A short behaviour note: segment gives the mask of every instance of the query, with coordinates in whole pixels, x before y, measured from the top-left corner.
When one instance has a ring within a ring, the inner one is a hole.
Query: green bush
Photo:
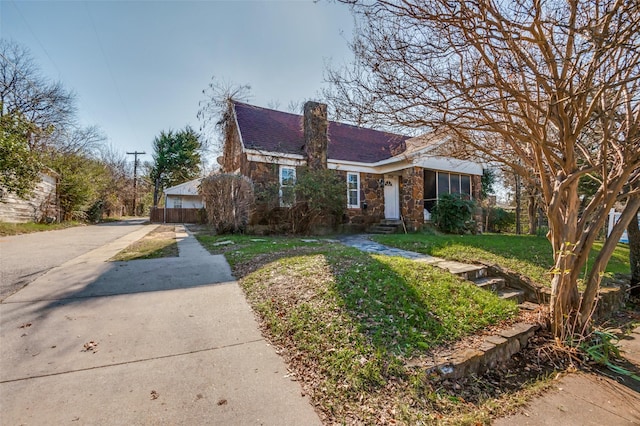
[[[507,232],[515,227],[516,218],[514,212],[510,212],[504,209],[497,207],[493,207],[488,210],[489,219],[488,224],[488,231],[493,232]]]
[[[341,219],[346,209],[346,180],[332,170],[325,169],[313,170],[305,167],[298,169],[296,182],[294,187],[295,195],[295,201],[289,211],[289,217],[293,233],[301,234],[308,233],[316,225],[324,225],[333,228]]]
[[[103,200],[97,200],[92,204],[86,212],[86,219],[90,222],[94,223],[98,223],[102,217],[104,204]]]
[[[473,213],[475,209],[475,202],[471,200],[465,199],[459,194],[443,194],[438,199],[438,201],[432,213],[432,221],[440,230],[446,233],[457,234],[463,234],[475,231],[475,223],[473,219]]]

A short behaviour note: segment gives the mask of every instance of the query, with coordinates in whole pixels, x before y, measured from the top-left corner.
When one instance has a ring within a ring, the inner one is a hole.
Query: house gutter
[[[382,174],[395,172],[412,165],[419,166],[425,168],[448,172],[467,173],[475,175],[482,175],[482,166],[477,163],[466,160],[460,160],[436,155],[425,158],[425,154],[434,148],[427,147],[407,154],[404,153],[390,158],[373,163],[366,163],[344,160],[328,159],[327,164],[328,169],[378,174]],[[306,159],[303,155],[246,149],[242,147],[249,161],[260,162],[292,166],[302,166],[306,164]]]

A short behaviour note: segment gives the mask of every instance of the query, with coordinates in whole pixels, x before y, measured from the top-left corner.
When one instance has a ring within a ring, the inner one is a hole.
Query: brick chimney
[[[307,158],[308,167],[312,170],[327,169],[327,153],[328,137],[327,132],[328,128],[327,111],[327,105],[317,102],[309,101],[304,104],[303,131],[304,129],[304,147]]]

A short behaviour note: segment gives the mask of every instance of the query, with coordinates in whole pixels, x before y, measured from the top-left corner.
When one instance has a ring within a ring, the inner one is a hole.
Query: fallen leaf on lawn
[[[91,341],[84,344],[84,348],[83,352],[96,351],[96,346],[97,348],[98,343],[94,341]]]
[[[225,405],[226,405],[228,401],[225,399],[220,399],[217,403],[218,406]]]
[[[151,392],[151,399],[154,400],[159,398],[159,393],[157,391],[153,390]]]
[[[27,328],[31,326],[33,324],[31,323],[25,323],[20,326],[18,327],[21,328]]]

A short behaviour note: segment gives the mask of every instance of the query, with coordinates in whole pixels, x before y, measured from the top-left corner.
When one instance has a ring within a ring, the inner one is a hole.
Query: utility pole
[[[127,152],[128,155],[134,155],[134,176],[133,187],[134,191],[133,204],[133,213],[135,217],[137,214],[136,208],[137,192],[137,173],[138,159],[138,155],[144,155],[147,153],[145,152],[141,152],[135,151],[133,152]]]

